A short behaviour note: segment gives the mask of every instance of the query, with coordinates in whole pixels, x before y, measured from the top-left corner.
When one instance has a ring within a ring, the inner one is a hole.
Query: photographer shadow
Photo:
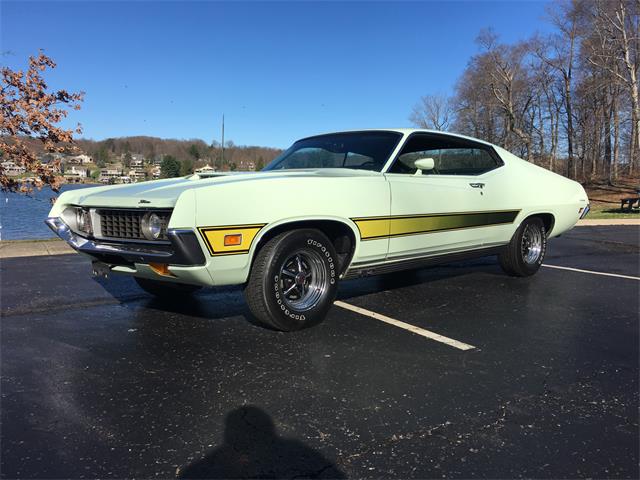
[[[320,453],[299,441],[278,436],[273,421],[268,414],[258,407],[248,405],[237,408],[228,413],[225,421],[224,442],[201,459],[178,469],[177,478],[341,478],[346,478],[336,465],[327,459]]]

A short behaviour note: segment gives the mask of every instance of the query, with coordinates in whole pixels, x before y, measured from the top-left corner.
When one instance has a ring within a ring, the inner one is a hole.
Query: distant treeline
[[[216,142],[210,145],[199,139],[180,140],[176,139],[163,139],[155,137],[141,136],[110,138],[100,141],[81,139],[76,141],[79,148],[93,157],[96,163],[108,162],[113,158],[117,158],[128,153],[135,154],[142,154],[148,160],[160,159],[165,156],[171,156],[182,162],[193,162],[196,167],[206,163],[224,169],[235,169],[241,165],[254,164],[257,171],[281,153],[280,149],[256,146],[237,146],[231,141],[225,142],[224,155],[220,144]]]
[[[75,141],[76,145],[82,152],[92,156],[97,165],[102,167],[108,163],[120,161],[125,154],[142,154],[147,161],[160,160],[166,156],[172,157],[183,163],[188,163],[196,167],[206,164],[215,166],[219,169],[236,169],[253,163],[257,171],[281,153],[280,149],[256,146],[237,146],[231,141],[225,142],[224,155],[224,160],[221,146],[218,142],[208,145],[201,139],[167,139],[145,136],[132,136],[128,137],[110,138],[99,141],[87,139],[79,139]],[[38,139],[24,139],[37,152],[43,153],[42,144]]]

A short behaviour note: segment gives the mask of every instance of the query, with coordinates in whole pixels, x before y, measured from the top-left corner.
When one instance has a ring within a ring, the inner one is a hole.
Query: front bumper
[[[167,234],[170,245],[130,242],[109,241],[85,238],[73,232],[65,222],[58,217],[49,217],[44,221],[57,235],[78,251],[89,255],[107,264],[114,265],[122,265],[138,263],[158,263],[181,266],[201,266],[205,264],[205,257],[196,235],[192,230],[180,229],[168,229]]]

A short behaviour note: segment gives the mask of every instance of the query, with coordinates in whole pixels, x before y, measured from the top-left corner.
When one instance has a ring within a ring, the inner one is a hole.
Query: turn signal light
[[[224,236],[224,246],[240,246],[242,242],[242,234],[230,234]]]
[[[149,263],[149,267],[156,273],[160,275],[167,276],[175,276],[169,271],[168,264],[153,263]]]

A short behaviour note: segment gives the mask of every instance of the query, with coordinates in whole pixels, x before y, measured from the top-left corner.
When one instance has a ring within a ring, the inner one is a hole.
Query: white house
[[[128,174],[132,181],[136,182],[139,181],[144,181],[146,178],[146,173],[143,169],[139,169],[135,168],[137,169],[131,169]]]
[[[87,169],[79,167],[77,169],[75,165],[69,170],[65,170],[64,177],[70,182],[79,182],[87,178],[88,173]]]
[[[252,161],[241,161],[238,166],[238,170],[243,171],[255,171],[255,163]]]
[[[9,176],[17,176],[25,173],[26,171],[25,167],[18,165],[11,161],[5,161],[0,164],[3,169],[5,174]]]
[[[145,158],[143,154],[130,154],[125,153],[120,155],[121,161],[124,161],[127,155],[131,156],[130,157],[130,167],[133,168],[144,168]]]
[[[215,168],[212,167],[208,165],[206,165],[202,167],[195,170],[194,169],[194,173],[198,174],[203,173],[212,173],[216,171]]]
[[[112,169],[106,168],[108,169],[102,169],[100,175],[99,179],[101,183],[119,183],[123,174],[122,170],[111,168]]]
[[[67,157],[66,162],[70,164],[77,164],[82,165],[92,163],[93,161],[91,156],[85,154],[81,154],[79,155],[78,155]]]

